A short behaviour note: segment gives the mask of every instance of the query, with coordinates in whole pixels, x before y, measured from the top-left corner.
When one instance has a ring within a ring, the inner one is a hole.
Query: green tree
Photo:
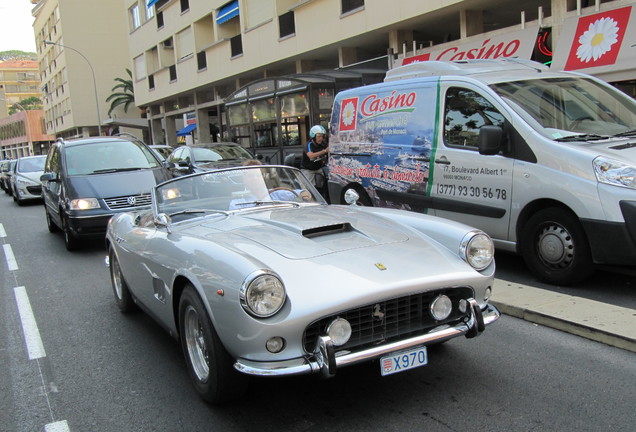
[[[20,101],[20,102],[11,106],[9,110],[9,116],[19,111],[26,110],[37,110],[42,109],[42,102],[39,98],[35,97],[30,97]]]
[[[106,100],[106,102],[110,102],[110,107],[108,111],[109,116],[118,106],[123,105],[124,111],[126,112],[131,104],[134,104],[134,90],[131,69],[126,68],[127,75],[129,76],[129,79],[120,78],[118,77],[113,79],[118,83],[111,90],[111,95]]]

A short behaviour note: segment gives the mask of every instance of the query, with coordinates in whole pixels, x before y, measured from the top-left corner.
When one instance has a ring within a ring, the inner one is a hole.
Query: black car
[[[2,165],[0,169],[0,180],[2,187],[6,194],[12,195],[12,192],[10,180],[16,165],[17,159],[12,159],[14,160],[9,160],[3,161]]]
[[[241,165],[245,160],[254,159],[254,156],[246,149],[238,144],[230,142],[217,142],[215,143],[200,143],[192,145],[186,145],[178,147],[166,158],[165,163],[166,167],[171,171],[173,177],[221,168],[224,168]]]
[[[43,174],[41,178],[47,225],[50,232],[62,230],[67,250],[75,250],[79,245],[82,238],[104,238],[109,219],[115,213],[140,209],[151,205],[150,191],[155,185],[171,178],[170,174],[157,157],[145,144],[139,141],[116,137],[91,137],[66,141],[61,139],[52,145],[47,156]]]

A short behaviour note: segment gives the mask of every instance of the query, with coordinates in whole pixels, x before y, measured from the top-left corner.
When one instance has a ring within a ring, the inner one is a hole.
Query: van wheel
[[[344,197],[348,190],[353,190],[357,192],[359,196],[358,204],[362,206],[373,206],[372,202],[367,193],[361,186],[355,185],[349,185],[342,189],[341,200],[340,199],[341,204],[346,204]]]
[[[523,230],[521,237],[521,253],[528,268],[541,280],[548,283],[558,285],[571,285],[579,282],[589,277],[594,271],[590,248],[584,231],[578,220],[573,214],[557,208],[548,208],[539,211],[530,217]]]
[[[48,211],[45,206],[45,214],[48,231],[52,233],[58,232],[59,230],[58,226],[54,223]]]
[[[79,239],[76,238],[71,231],[66,217],[62,215],[62,228],[65,246],[68,251],[73,251],[79,249]]]

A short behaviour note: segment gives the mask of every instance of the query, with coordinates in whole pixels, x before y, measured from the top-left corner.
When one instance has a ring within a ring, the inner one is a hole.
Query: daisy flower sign
[[[612,65],[616,62],[630,17],[632,7],[626,7],[605,12],[582,17],[578,21],[574,39],[564,70],[575,70],[592,67]]]

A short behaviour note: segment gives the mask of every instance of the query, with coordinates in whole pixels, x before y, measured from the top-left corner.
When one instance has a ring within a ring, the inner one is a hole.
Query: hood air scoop
[[[346,232],[352,231],[353,229],[348,221],[347,223],[340,223],[328,225],[306,229],[302,231],[302,236],[306,238],[314,238],[319,236],[328,235]]]

